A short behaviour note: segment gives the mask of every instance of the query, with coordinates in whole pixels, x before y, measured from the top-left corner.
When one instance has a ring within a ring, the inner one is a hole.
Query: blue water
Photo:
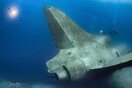
[[[108,35],[114,43],[117,42],[121,42],[125,43],[130,46],[132,43],[132,34],[131,36],[132,30],[132,3],[130,2],[126,3],[122,2],[117,3],[111,2],[103,2],[100,0],[1,0],[0,3],[0,79],[2,76],[2,78],[13,81],[35,82],[42,82],[46,80],[46,77],[50,76],[47,72],[47,69],[45,63],[45,62],[53,57],[57,54],[57,51],[55,46],[46,21],[44,13],[44,8],[47,6],[53,6],[60,9],[61,10],[65,13],[78,24],[86,31],[95,34],[99,34],[99,31],[102,30],[106,32],[106,35]],[[8,16],[7,11],[10,6],[16,6],[19,10],[19,15],[14,19],[12,19]],[[118,30],[119,34],[112,34],[112,35],[108,33],[108,32],[114,29]]]

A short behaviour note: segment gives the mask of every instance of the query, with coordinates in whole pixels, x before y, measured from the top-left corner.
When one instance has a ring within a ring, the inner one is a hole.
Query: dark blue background
[[[115,41],[119,40],[120,41],[125,42],[130,45],[131,45],[132,38],[131,32],[132,34],[131,28],[132,30],[132,7],[131,3],[105,3],[101,2],[98,0],[0,0],[0,76],[7,79],[7,80],[20,81],[33,81],[37,82],[46,80],[45,79],[48,75],[47,70],[45,64],[45,62],[55,56],[57,53],[56,49],[45,18],[44,12],[44,8],[47,6],[53,6],[57,8],[58,8],[64,12],[77,23],[88,32],[95,34],[99,34],[100,29],[101,30],[106,31],[104,32],[110,31],[113,29],[117,29],[119,33],[120,34],[114,35],[107,35],[109,36]],[[7,11],[10,6],[14,6],[18,7],[20,13],[19,14],[15,19],[12,19],[8,16]]]

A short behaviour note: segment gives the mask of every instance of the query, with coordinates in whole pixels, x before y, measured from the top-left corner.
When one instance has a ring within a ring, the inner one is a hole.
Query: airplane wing
[[[45,9],[45,13],[48,23],[48,24],[50,28],[50,30],[53,36],[54,41],[55,39],[55,44],[58,50],[60,49],[64,49],[73,48],[73,47],[78,45],[82,45],[82,42],[79,42],[77,41],[86,40],[86,41],[89,40],[87,41],[91,40],[91,36],[93,36],[88,33],[82,30],[83,29],[76,24],[69,18],[63,13],[57,9],[52,7],[49,7]]]
[[[116,58],[108,63],[107,62],[104,66],[104,68],[112,67],[120,65],[122,67],[128,66],[132,65],[131,62],[132,64],[132,51],[131,53],[124,55],[120,57]]]

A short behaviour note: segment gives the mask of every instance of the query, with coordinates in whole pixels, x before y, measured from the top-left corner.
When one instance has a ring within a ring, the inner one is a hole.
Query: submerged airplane
[[[45,12],[48,24],[52,34],[55,41],[55,44],[59,52],[54,58],[46,62],[46,64],[48,68],[48,72],[56,74],[59,80],[62,80],[77,81],[86,77],[90,71],[97,69],[98,70],[102,69],[115,67],[122,66],[122,67],[129,63],[131,63],[132,59],[132,53],[126,54],[122,54],[120,53],[124,50],[122,47],[118,48],[117,47],[113,47],[110,45],[110,41],[109,37],[101,35],[99,36],[93,35],[84,31],[84,30],[75,23],[67,16],[64,13],[57,9],[53,7],[47,7],[45,10]]]

